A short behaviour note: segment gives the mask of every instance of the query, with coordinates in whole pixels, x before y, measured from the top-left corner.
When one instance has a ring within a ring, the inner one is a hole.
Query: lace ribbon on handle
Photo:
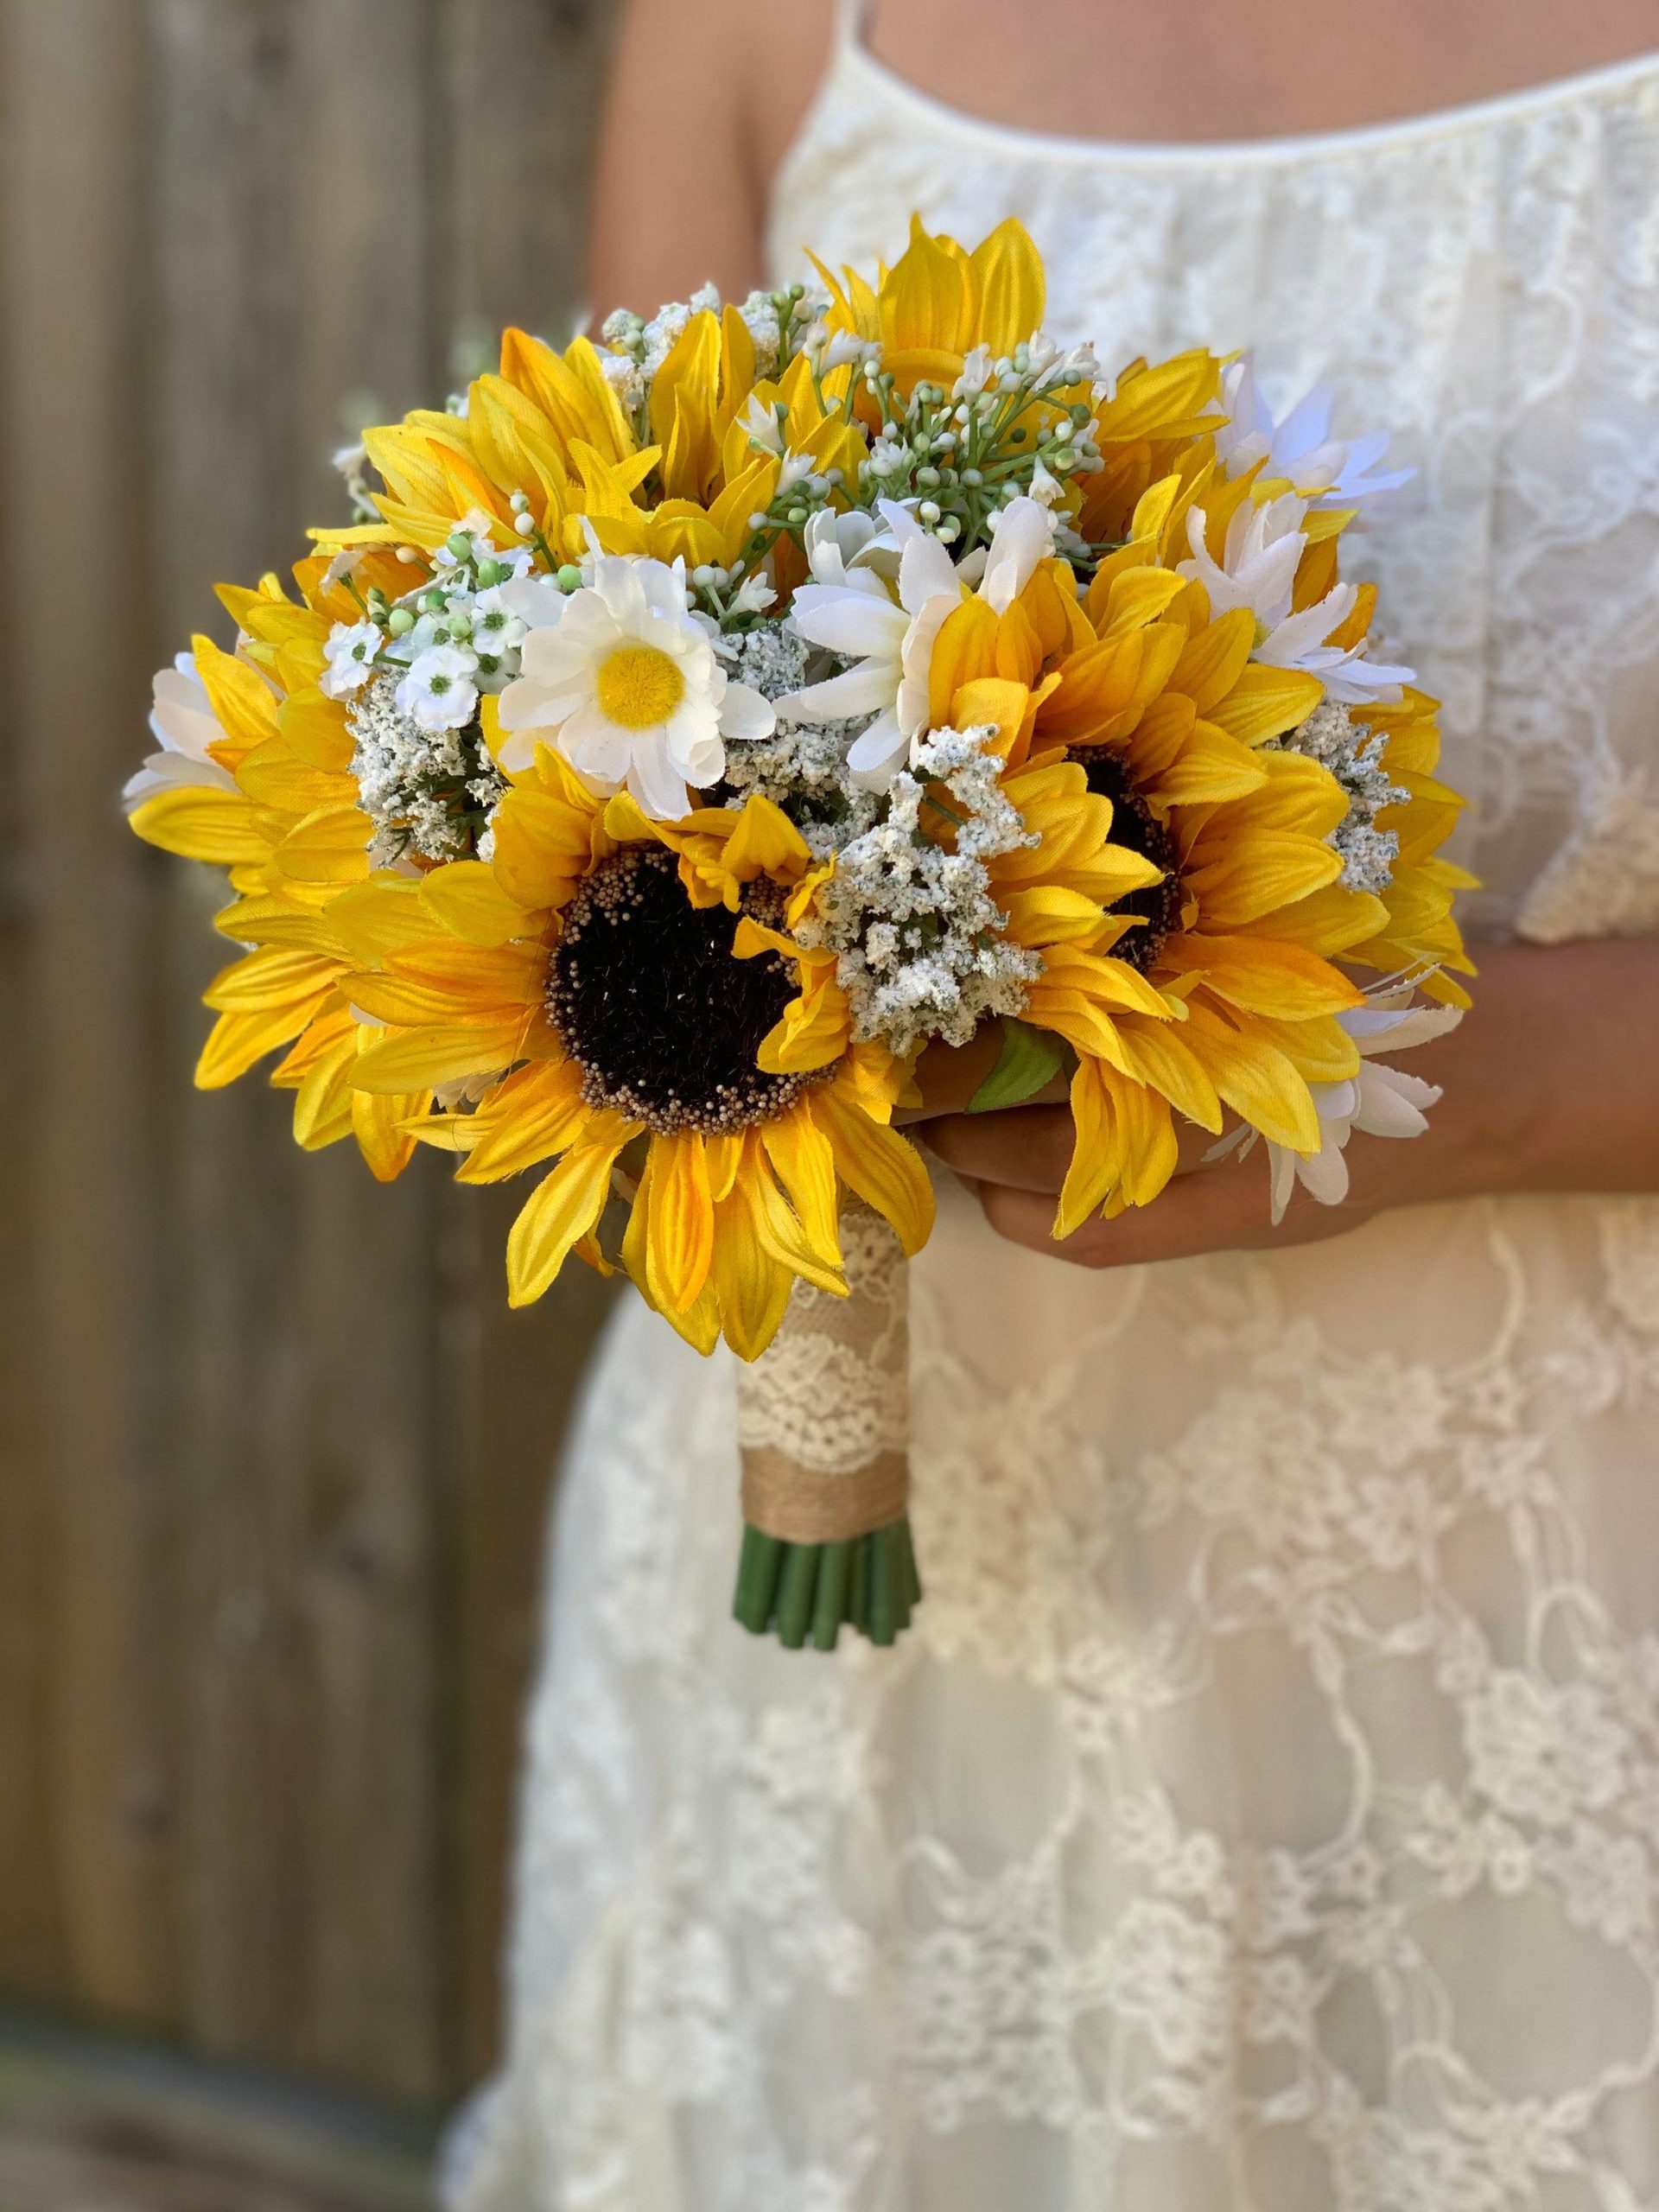
[[[739,1415],[744,1518],[750,1526],[791,1543],[817,1544],[846,1541],[894,1522],[905,1512],[909,1484],[908,1268],[898,1241],[881,1217],[855,1201],[845,1211],[841,1225],[848,1296],[838,1298],[798,1281],[776,1338],[761,1357],[740,1371]]]

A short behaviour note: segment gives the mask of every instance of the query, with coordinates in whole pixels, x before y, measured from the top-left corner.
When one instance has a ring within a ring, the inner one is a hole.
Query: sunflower
[[[350,918],[365,950],[386,947],[347,981],[359,1014],[386,1027],[357,1057],[351,1081],[375,1096],[463,1087],[477,1099],[471,1111],[411,1118],[414,1133],[464,1154],[459,1179],[489,1183],[552,1161],[515,1220],[507,1250],[511,1300],[524,1305],[543,1294],[570,1253],[607,1265],[597,1233],[614,1189],[627,1198],[619,1258],[651,1303],[702,1351],[722,1336],[743,1358],[754,1358],[775,1333],[794,1278],[843,1291],[837,1220],[843,1187],[884,1215],[908,1253],[918,1249],[931,1226],[931,1190],[915,1151],[887,1124],[906,1076],[884,1053],[853,1050],[843,1016],[832,1049],[807,1067],[766,1065],[759,1052],[799,992],[784,944],[734,941],[741,931],[773,931],[812,872],[810,853],[792,823],[765,798],[667,822],[650,820],[630,797],[599,798],[544,744],[497,810],[493,861],[449,863],[419,881],[379,878]],[[816,994],[832,1008],[834,982],[818,977]],[[429,928],[437,908],[450,917],[441,936]]]
[[[220,932],[249,950],[215,976],[204,997],[218,1017],[197,1062],[195,1082],[203,1090],[226,1086],[274,1052],[286,1048],[269,1080],[295,1092],[295,1137],[308,1150],[353,1136],[377,1178],[390,1181],[405,1166],[415,1147],[403,1125],[428,1104],[425,1093],[377,1097],[353,1090],[348,1079],[365,1038],[340,986],[356,962],[336,929],[336,903],[368,874],[371,824],[358,807],[344,709],[318,689],[329,631],[352,610],[352,601],[327,581],[323,563],[313,560],[296,569],[300,601],[287,599],[275,576],[251,592],[225,588],[220,594],[243,633],[239,652],[228,655],[204,636],[156,681],[156,728],[162,747],[127,788],[134,831],[166,851],[226,868],[236,899],[214,918]]]
[[[1154,1025],[1131,1013],[1116,1025],[1120,1052],[1082,1059],[1071,1086],[1078,1141],[1055,1225],[1065,1236],[1097,1207],[1149,1203],[1175,1169],[1177,1149],[1172,1111],[1218,1133],[1224,1107],[1287,1152],[1309,1156],[1323,1143],[1312,1087],[1348,1081],[1357,1072],[1357,1048],[1341,1018],[1363,1001],[1349,968],[1410,973],[1433,996],[1465,1000],[1447,970],[1469,967],[1450,913],[1452,892],[1469,879],[1437,855],[1456,817],[1456,798],[1434,782],[1433,702],[1409,690],[1395,703],[1334,709],[1319,675],[1257,660],[1259,623],[1249,606],[1211,616],[1204,586],[1143,567],[1121,569],[1090,594],[1102,643],[1060,661],[1056,686],[1034,715],[1035,743],[1058,736],[1116,809],[1116,830],[1163,869],[1161,885],[1140,902],[1139,931],[1122,948],[1179,1019]],[[1398,846],[1382,881],[1353,880],[1344,846],[1355,802],[1324,761],[1296,748],[1317,712],[1386,739],[1373,763],[1392,784],[1391,799],[1359,833]],[[1141,671],[1163,664],[1151,698],[1128,696],[1104,648],[1140,594],[1167,601],[1145,631],[1174,628],[1179,644],[1147,645]],[[1329,653],[1358,652],[1370,608],[1362,602],[1327,634]],[[1314,545],[1294,595],[1311,607],[1327,570]]]
[[[1063,1236],[1098,1208],[1151,1202],[1178,1164],[1174,1113],[1218,1133],[1228,1109],[1278,1145],[1309,1154],[1322,1141],[1311,1085],[1347,1080],[1356,1071],[1356,1047],[1338,1018],[1363,998],[1343,964],[1423,968],[1434,962],[1442,995],[1458,995],[1442,970],[1464,960],[1448,910],[1463,875],[1435,856],[1455,815],[1455,798],[1433,780],[1432,708],[1418,694],[1351,710],[1362,734],[1375,727],[1400,773],[1375,824],[1399,847],[1389,880],[1379,892],[1347,885],[1339,843],[1351,798],[1328,767],[1292,741],[1327,696],[1319,674],[1258,659],[1263,628],[1248,603],[1213,614],[1203,580],[1179,573],[1169,558],[1215,485],[1213,461],[1205,454],[1139,494],[1120,545],[1081,594],[1069,566],[1052,558],[1021,566],[1027,581],[1001,606],[963,591],[927,640],[927,722],[934,728],[986,717],[1003,730],[1011,790],[1031,775],[1069,773],[1104,804],[1105,842],[1145,863],[1143,877],[1097,900],[1094,928],[1046,950],[1043,978],[1029,990],[1024,1020],[1062,1036],[1078,1058],[1071,1086],[1077,1146],[1055,1224]],[[1277,559],[1288,606],[1311,609],[1333,582],[1325,538],[1300,538]],[[1323,665],[1357,655],[1370,613],[1369,595],[1344,592]],[[1249,496],[1249,482],[1223,496],[1224,528]]]
[[[329,550],[378,546],[433,554],[473,516],[532,544],[549,571],[581,560],[594,542],[608,554],[683,562],[687,569],[748,569],[785,542],[786,505],[778,509],[785,451],[798,473],[834,468],[854,478],[867,441],[850,412],[851,368],[823,374],[798,353],[776,382],[759,375],[754,340],[742,315],[732,307],[693,312],[650,377],[648,397],[631,407],[627,378],[645,388],[632,359],[578,338],[562,353],[517,329],[504,334],[498,372],[474,379],[461,411],[416,410],[397,424],[366,430],[363,443],[385,487],[375,497],[381,520],[312,534]],[[796,299],[773,295],[774,353],[790,344]]]
[[[1009,357],[1041,327],[1046,301],[1046,278],[1040,257],[1023,225],[1008,218],[969,252],[945,234],[931,234],[913,214],[906,250],[890,270],[884,268],[874,289],[853,269],[843,269],[839,279],[814,257],[814,265],[830,296],[830,326],[878,346],[882,365],[905,392],[921,379],[949,385],[961,375],[968,355],[981,346],[992,357]]]

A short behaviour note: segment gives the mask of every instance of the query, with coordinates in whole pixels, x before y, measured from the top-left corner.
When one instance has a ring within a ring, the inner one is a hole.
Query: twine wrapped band
[[[739,1407],[744,1519],[750,1526],[788,1543],[815,1545],[845,1541],[896,1522],[906,1512],[909,1478],[908,1274],[899,1243],[880,1217],[855,1203],[842,1217],[842,1239],[849,1295],[842,1300],[798,1281],[777,1338],[760,1359],[741,1372]]]
[[[751,1527],[788,1542],[814,1544],[846,1541],[887,1525],[906,1511],[909,1479],[908,1456],[887,1450],[858,1470],[827,1474],[776,1446],[744,1447],[741,1488],[743,1518]]]

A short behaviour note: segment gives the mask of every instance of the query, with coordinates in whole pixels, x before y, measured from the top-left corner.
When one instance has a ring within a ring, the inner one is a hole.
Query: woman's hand
[[[1058,1102],[973,1116],[958,1110],[995,1060],[995,1041],[979,1040],[963,1054],[929,1054],[920,1071],[927,1107],[915,1132],[975,1191],[992,1226],[1009,1240],[1089,1268],[1134,1264],[1207,1252],[1277,1246],[1335,1236],[1393,1207],[1506,1191],[1659,1191],[1659,944],[1650,940],[1606,940],[1548,948],[1516,945],[1484,949],[1473,1009],[1449,1035],[1399,1056],[1398,1066],[1445,1090],[1423,1135],[1402,1141],[1355,1133],[1347,1148],[1351,1194],[1338,1207],[1319,1205],[1299,1185],[1281,1225],[1270,1225],[1267,1166],[1260,1146],[1247,1157],[1203,1164],[1214,1138],[1186,1126],[1179,1175],[1153,1205],[1109,1221],[1096,1217],[1063,1243],[1051,1237],[1056,1200],[1071,1153],[1070,1109]]]

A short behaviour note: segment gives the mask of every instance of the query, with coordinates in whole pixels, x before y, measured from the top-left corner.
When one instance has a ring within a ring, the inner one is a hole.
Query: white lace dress
[[[996,1243],[957,1192],[915,1274],[916,1535],[928,1597],[898,1650],[788,1655],[728,1620],[737,1538],[731,1369],[699,1362],[637,1306],[620,1315],[594,1379],[559,1501],[545,1668],[531,1718],[506,2065],[455,2143],[451,2202],[474,2212],[1631,2212],[1659,2205],[1659,1200],[1526,1199],[1416,1209],[1304,1249],[1091,1275]],[[771,232],[780,271],[809,240],[831,263],[896,253],[912,207],[965,239],[1017,212],[1047,256],[1052,327],[1116,355],[1253,343],[1271,397],[1332,378],[1352,426],[1389,425],[1421,472],[1414,504],[1370,540],[1389,629],[1445,701],[1448,772],[1478,803],[1463,851],[1485,878],[1474,928],[1542,938],[1659,931],[1659,57],[1412,125],[1207,149],[1079,143],[977,124],[907,88],[847,37],[777,187]]]

